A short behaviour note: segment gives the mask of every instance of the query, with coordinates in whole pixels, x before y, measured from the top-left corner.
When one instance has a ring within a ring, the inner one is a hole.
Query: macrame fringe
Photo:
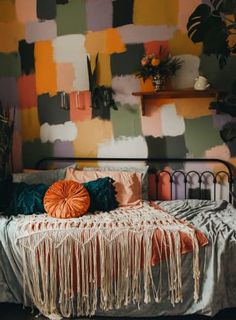
[[[59,220],[54,221],[53,232],[49,232],[50,222],[41,222],[37,226],[35,221],[21,228],[25,232],[29,232],[27,237],[25,233],[17,240],[22,252],[24,292],[25,303],[29,297],[42,314],[50,316],[54,318],[60,315],[64,317],[79,316],[93,316],[98,308],[104,311],[121,308],[133,304],[139,306],[142,302],[148,303],[154,300],[159,303],[162,298],[162,284],[163,280],[162,265],[163,260],[167,267],[167,273],[169,296],[172,305],[183,301],[182,286],[181,253],[181,245],[180,230],[186,232],[192,241],[193,251],[193,262],[194,296],[196,302],[199,298],[199,280],[200,276],[199,263],[199,245],[193,228],[179,222],[166,213],[162,213],[162,219],[155,208],[145,216],[143,212],[140,216],[138,227],[131,226],[126,216],[123,221],[123,227],[121,222],[112,223],[106,220],[95,227],[93,223],[89,228],[88,221],[83,227],[75,228],[75,221],[63,222]],[[157,249],[159,260],[158,276],[154,279],[152,261],[152,248],[154,242]],[[157,228],[161,233],[161,239],[156,232]]]

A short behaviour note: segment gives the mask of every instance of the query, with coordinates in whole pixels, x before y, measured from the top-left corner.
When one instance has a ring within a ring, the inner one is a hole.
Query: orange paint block
[[[92,54],[96,55],[98,53],[105,53],[106,51],[106,32],[104,31],[99,31],[97,32],[87,32],[85,40],[85,46],[87,53],[92,55]]]
[[[134,0],[134,4],[133,23],[137,25],[176,25],[178,18],[178,1],[168,0]]]
[[[72,122],[76,122],[81,121],[90,120],[92,116],[91,100],[91,96],[90,91],[85,91],[77,92],[78,91],[70,93],[69,98],[70,96],[70,119]]]
[[[207,116],[212,114],[212,110],[209,110],[209,105],[212,100],[212,98],[196,98],[192,99],[177,99],[175,100],[176,110],[177,114],[187,119],[191,119],[198,118],[203,116]]]
[[[49,41],[40,41],[35,43],[35,63],[36,85],[36,91],[38,95],[45,94],[43,93],[48,93],[52,96],[56,94],[57,90],[56,64],[55,63],[53,59],[53,50],[52,43]]]
[[[33,107],[31,108],[22,110],[21,113],[21,132],[23,140],[29,140],[31,141],[40,137],[40,126],[38,116],[38,112],[37,107]]]
[[[121,53],[126,51],[125,45],[124,44],[121,38],[121,36],[118,30],[119,29],[112,28],[106,30],[106,49],[105,53],[109,54],[116,53]]]
[[[30,75],[24,75],[18,78],[17,83],[18,88],[19,104],[21,109],[30,108],[37,105],[36,83],[36,82],[34,73]]]
[[[11,52],[17,52],[18,50],[18,41],[24,39],[25,35],[24,34],[24,26],[18,22],[16,21],[12,21],[14,22],[10,22],[4,23],[5,22],[0,23],[0,40],[1,38],[0,45],[0,52],[10,53]]]
[[[57,91],[64,91],[68,93],[73,91],[74,89],[73,87],[73,83],[75,79],[75,72],[73,64],[69,63],[58,63],[56,64],[57,76]]]
[[[95,118],[95,119],[90,120],[82,122],[78,122],[76,123],[78,131],[78,135],[77,139],[73,141],[75,156],[97,157],[97,152],[99,144],[103,143],[110,140],[113,136],[112,131],[112,125],[111,121],[106,121]]]

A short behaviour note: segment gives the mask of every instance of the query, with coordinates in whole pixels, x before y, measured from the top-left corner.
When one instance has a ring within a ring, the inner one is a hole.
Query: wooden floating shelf
[[[147,100],[151,100],[161,98],[206,98],[208,97],[213,98],[217,98],[217,91],[213,89],[201,90],[195,90],[191,88],[189,89],[168,90],[161,90],[157,92],[133,92],[132,95],[141,97],[142,111],[143,116],[145,113],[145,101]]]

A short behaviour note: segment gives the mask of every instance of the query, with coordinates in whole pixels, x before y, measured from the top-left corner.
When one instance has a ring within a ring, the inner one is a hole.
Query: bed
[[[162,315],[180,315],[197,313],[212,316],[222,309],[236,307],[236,276],[235,272],[236,258],[236,209],[234,209],[234,184],[232,168],[226,161],[213,159],[134,159],[46,158],[37,163],[37,170],[49,164],[54,167],[62,164],[89,162],[89,166],[100,165],[107,172],[118,170],[141,172],[149,188],[148,199],[142,202],[142,207],[120,208],[107,212],[85,215],[83,219],[56,219],[43,214],[37,215],[0,216],[0,302],[20,303],[37,307],[41,313],[50,318],[56,318],[87,315],[130,317],[154,317]],[[160,253],[157,230],[162,230],[162,240],[167,251]],[[181,232],[186,233],[191,241],[190,249],[183,250],[190,243],[184,243],[182,238],[178,236]],[[60,227],[55,233],[55,222],[59,220]],[[94,257],[94,253],[99,251],[99,261]],[[57,171],[57,178],[61,179],[61,171]],[[27,179],[31,176],[38,173],[27,173]],[[98,226],[94,237],[94,225]],[[92,226],[88,231],[84,226]],[[153,238],[158,239],[154,246]],[[157,227],[157,220],[161,222]]]

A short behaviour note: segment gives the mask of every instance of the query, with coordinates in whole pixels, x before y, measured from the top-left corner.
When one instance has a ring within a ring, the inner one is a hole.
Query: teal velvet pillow
[[[109,177],[104,177],[106,178],[100,178],[96,180],[91,181],[84,183],[83,184],[89,193],[90,197],[90,206],[88,210],[88,212],[92,213],[96,211],[106,211],[108,212],[118,207],[118,202],[116,199],[116,192],[115,188],[113,184],[114,180]]]
[[[29,185],[25,183],[13,183],[11,189],[11,197],[9,205],[6,211],[9,214],[17,215],[18,214],[23,214],[27,215],[35,213],[44,213],[45,211],[43,204],[43,199],[46,192],[50,185],[42,184],[33,184]]]

